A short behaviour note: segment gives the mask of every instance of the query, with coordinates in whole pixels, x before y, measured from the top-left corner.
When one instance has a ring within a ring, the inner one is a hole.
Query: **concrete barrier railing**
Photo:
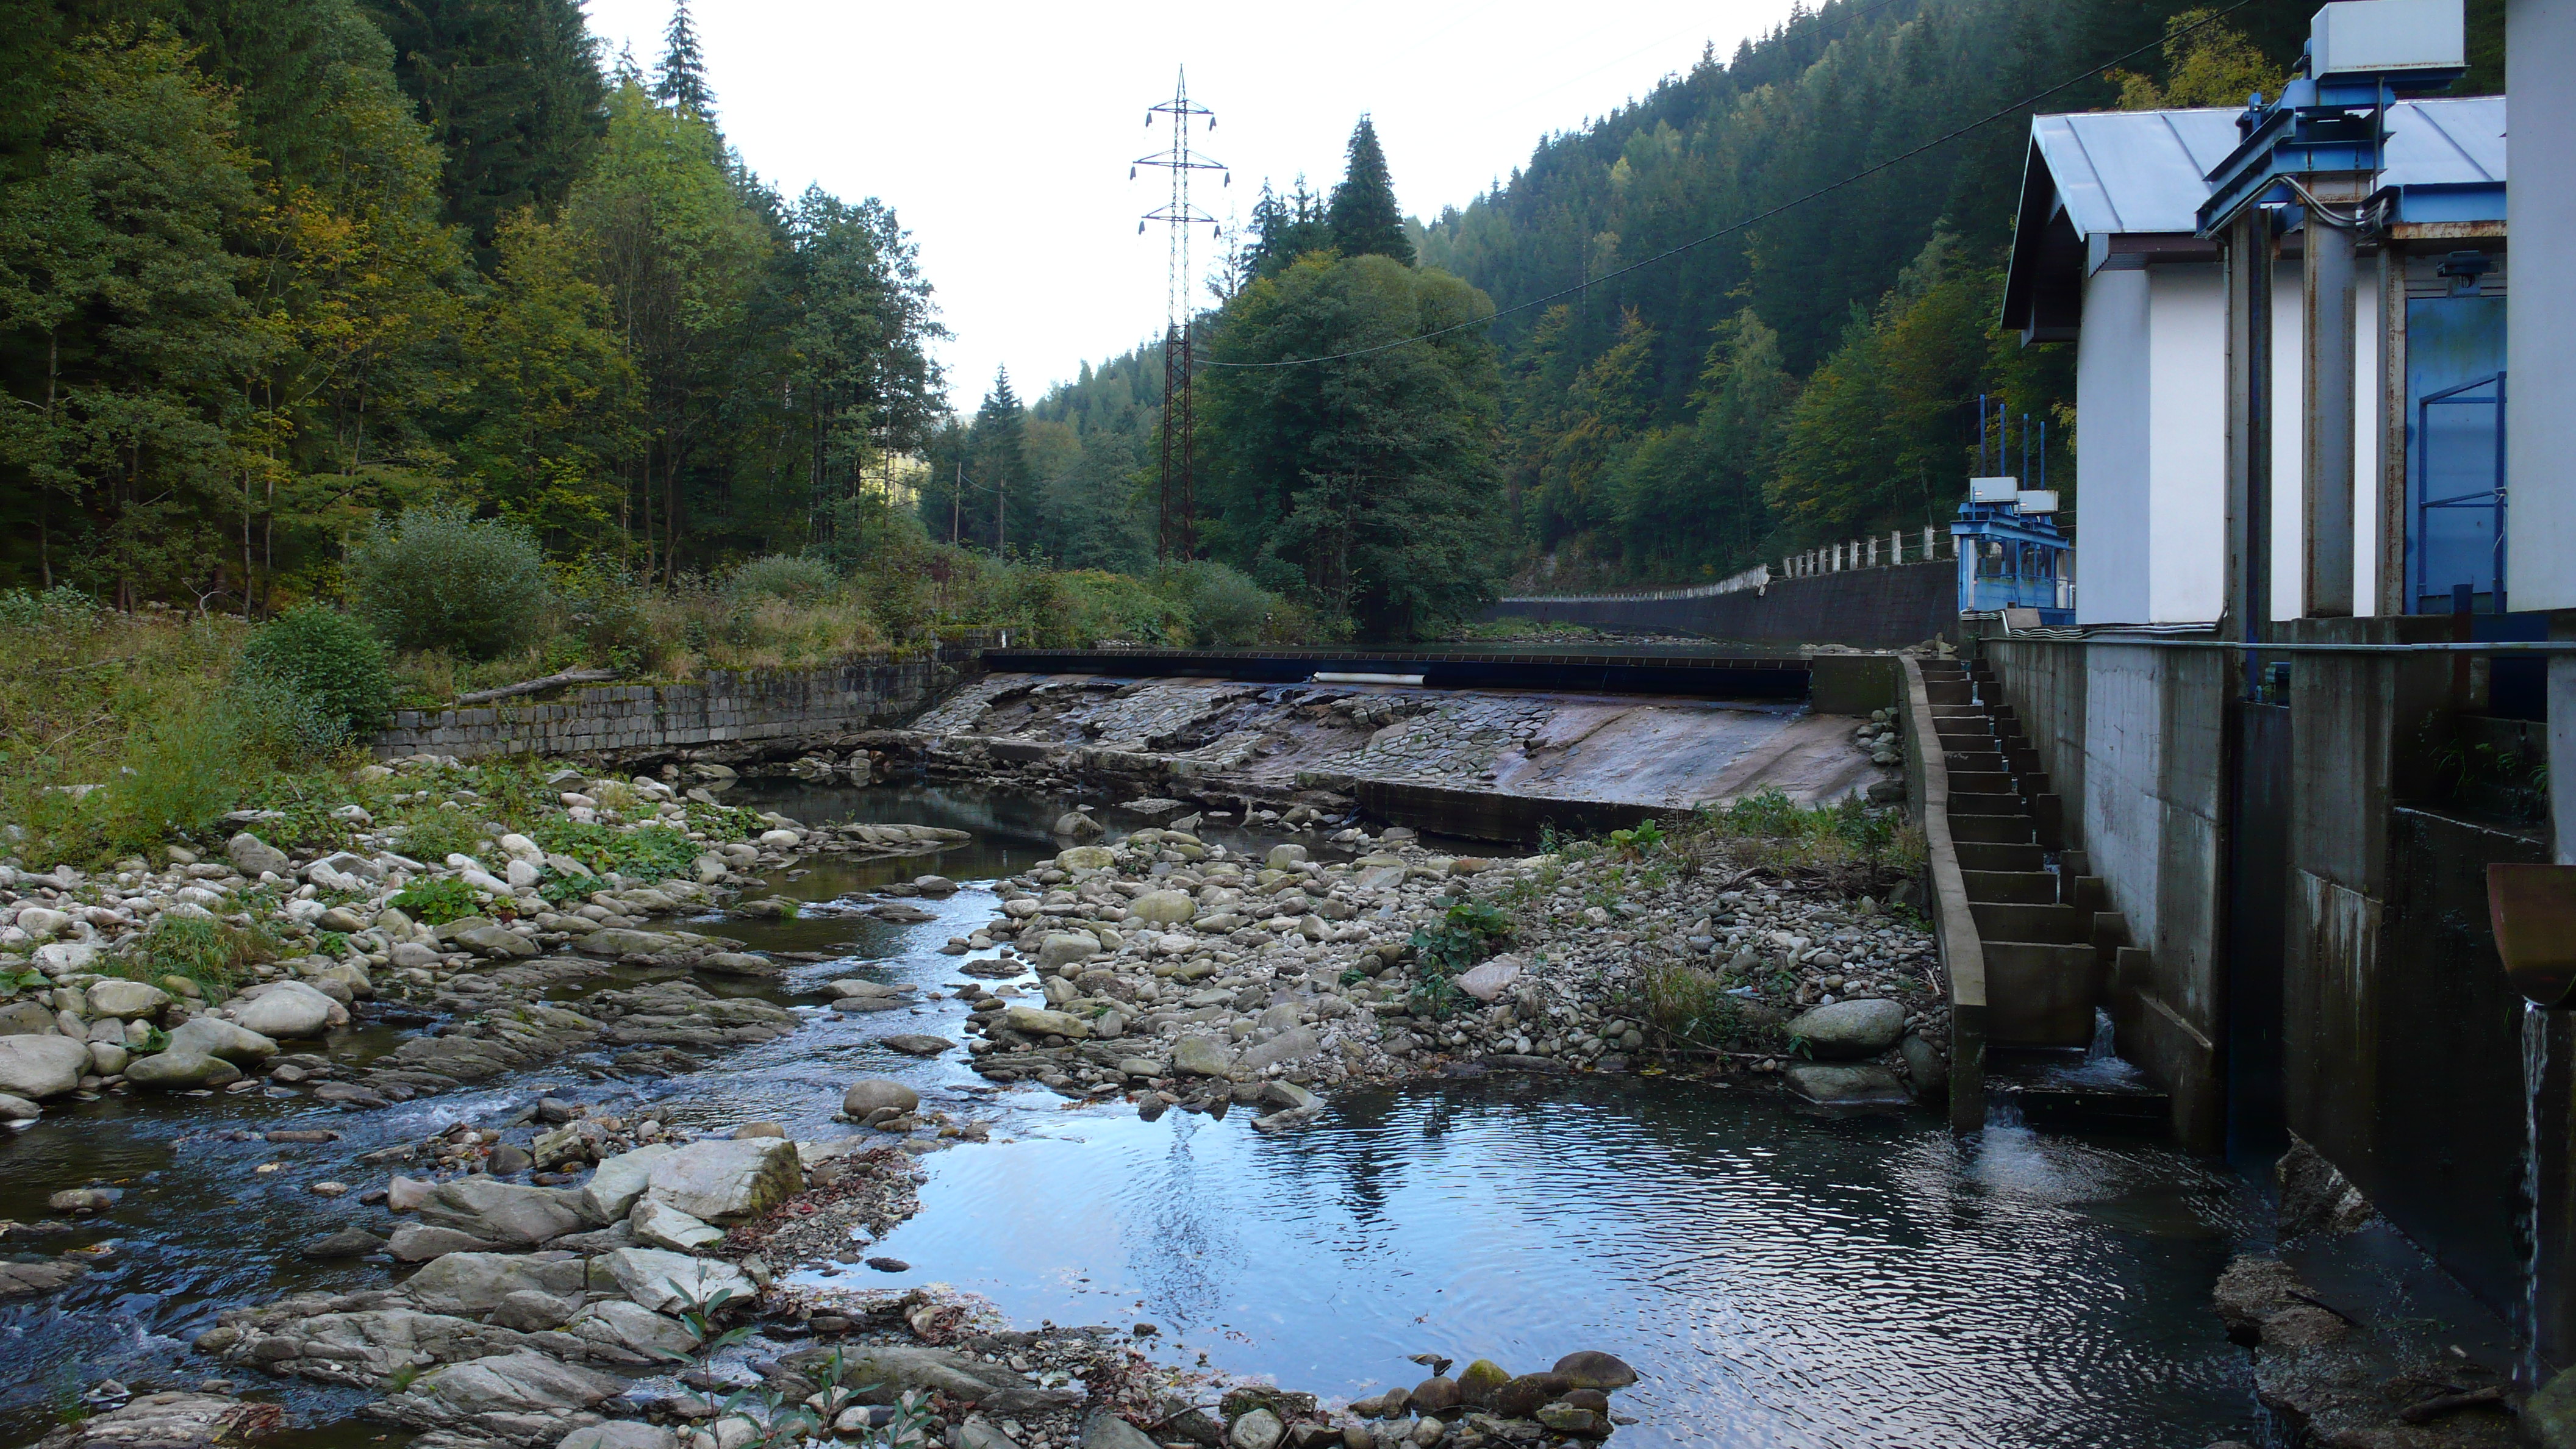
[[[1909,762],[1909,804],[1926,835],[1929,880],[1928,901],[1950,996],[1951,1018],[1949,1106],[1950,1123],[1955,1131],[1974,1131],[1983,1127],[1987,1000],[1984,946],[1975,922],[1949,824],[1950,793],[1946,757],[1918,659],[1903,656],[1906,726],[1904,733]]]

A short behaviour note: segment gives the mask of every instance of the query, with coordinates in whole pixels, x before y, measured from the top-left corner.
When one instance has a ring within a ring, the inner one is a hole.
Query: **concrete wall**
[[[838,734],[893,723],[919,710],[968,672],[980,672],[979,648],[943,645],[936,654],[911,657],[874,656],[823,670],[740,673],[712,672],[686,683],[570,689],[560,700],[429,711],[397,710],[390,727],[369,741],[379,759],[426,753],[466,758],[497,755],[598,756],[630,761],[681,754],[722,759],[788,753]]]
[[[1944,561],[1852,570],[1774,581],[1761,591],[1749,590],[1703,598],[1647,600],[1609,596],[1577,602],[1499,603],[1486,618],[1528,618],[1606,628],[1688,632],[1713,639],[1746,642],[1842,643],[1857,647],[1884,648],[1915,644],[1936,636],[1958,637],[1955,563]]]
[[[2576,154],[2576,0],[2507,0],[2507,49],[2510,71],[2508,165],[2512,173],[2537,183],[2508,188],[2508,226],[2518,283],[2508,294],[2507,351],[2512,403],[2508,417],[2508,464],[2512,517],[2507,563],[2513,607],[2526,610],[2576,610],[2576,465],[2576,371],[2576,186],[2565,184],[2567,160]]]
[[[2080,493],[2078,623],[2211,622],[2221,613],[2224,515],[2224,290],[2217,265],[2186,263],[2097,272],[2087,283],[2083,328],[2078,339],[2078,405],[2084,431]],[[2377,291],[2365,290],[2356,321],[2356,592],[2366,614],[2374,597],[2379,513],[2374,493],[2380,473]],[[2301,614],[2302,441],[2294,413],[2286,411],[2273,436],[2272,618]],[[2296,400],[2302,388],[2302,284],[2298,260],[2283,258],[2275,278],[2273,385],[2277,399]]]

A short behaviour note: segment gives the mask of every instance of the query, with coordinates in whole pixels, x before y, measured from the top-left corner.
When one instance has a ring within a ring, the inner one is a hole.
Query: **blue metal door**
[[[2450,612],[2456,588],[2466,585],[2479,612],[2500,612],[2505,608],[2504,529],[2506,524],[2504,298],[2489,295],[2415,299],[2408,303],[2407,357],[2409,522],[2407,544],[2408,610],[2417,613]]]

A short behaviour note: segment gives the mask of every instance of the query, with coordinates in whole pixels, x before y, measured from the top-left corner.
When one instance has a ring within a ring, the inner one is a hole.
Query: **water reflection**
[[[2235,1182],[2158,1147],[2077,1141],[2004,1128],[1966,1147],[1925,1117],[1822,1118],[1728,1091],[1641,1083],[1540,1083],[1494,1080],[1348,1096],[1307,1132],[1270,1139],[1239,1120],[1085,1118],[1021,1143],[935,1159],[922,1216],[885,1243],[923,1274],[989,1295],[1018,1321],[1157,1322],[1188,1353],[1301,1388],[1349,1395],[1420,1377],[1407,1355],[1491,1356],[1517,1372],[1582,1347],[1620,1352],[1647,1376],[1628,1396],[1646,1421],[1620,1440],[1643,1444],[2197,1444],[2244,1428],[2248,1396],[2241,1352],[2227,1345],[2204,1298],[2249,1207]]]

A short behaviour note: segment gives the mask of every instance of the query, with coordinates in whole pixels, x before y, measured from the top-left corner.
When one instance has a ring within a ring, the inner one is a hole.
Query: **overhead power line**
[[[1497,319],[1563,299],[1679,256],[1772,219],[1897,166],[1988,125],[2014,116],[2063,91],[2212,24],[2256,1],[2234,0],[2199,20],[2095,65],[1889,158],[1707,234],[1603,274],[1475,319],[1395,340],[1322,356],[1257,362],[1202,361],[1202,367],[1242,370],[1269,370],[1354,359],[1488,325]]]

